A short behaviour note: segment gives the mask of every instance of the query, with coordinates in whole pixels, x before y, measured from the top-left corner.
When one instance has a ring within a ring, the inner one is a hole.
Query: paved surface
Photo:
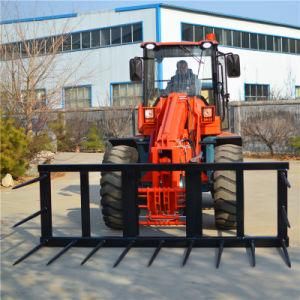
[[[216,255],[215,249],[194,249],[185,268],[180,267],[184,249],[163,249],[150,269],[145,267],[154,249],[132,249],[116,270],[111,267],[122,249],[102,249],[82,267],[78,265],[90,249],[72,249],[47,268],[46,263],[59,249],[43,249],[15,267],[11,266],[14,261],[38,243],[39,229],[39,218],[34,219],[14,230],[10,228],[14,223],[39,209],[39,200],[38,183],[15,191],[9,189],[1,190],[1,299],[159,299],[243,299],[300,299],[300,162],[290,162],[289,179],[293,187],[289,191],[289,217],[293,228],[288,232],[292,242],[289,251],[292,262],[292,270],[286,266],[279,250],[256,248],[257,267],[251,268],[249,264],[249,256],[244,249],[224,249],[221,265],[218,270],[214,267]],[[276,189],[274,190],[276,179],[274,172],[249,173],[245,174],[246,212],[245,229],[247,234],[275,234],[276,211]],[[55,233],[80,234],[80,219],[79,176],[75,174],[67,174],[52,181],[54,203],[53,208]],[[99,216],[99,174],[90,174],[92,234],[111,234],[110,230],[105,228]],[[93,163],[101,161],[101,154],[84,154],[62,153],[56,156],[56,163]],[[204,211],[205,234],[216,234],[213,225],[212,211]],[[153,228],[145,231],[146,234],[166,233],[183,234],[183,227],[171,230]]]

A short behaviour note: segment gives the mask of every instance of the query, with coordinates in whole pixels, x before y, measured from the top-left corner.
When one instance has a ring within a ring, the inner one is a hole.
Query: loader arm
[[[170,95],[165,103],[166,109],[165,107],[163,118],[161,123],[153,146],[162,149],[171,149],[178,146],[179,141],[188,138],[187,120],[188,110],[188,106],[187,99],[186,95],[179,95],[174,93]]]
[[[194,156],[201,157],[201,138],[205,135],[215,135],[220,134],[220,118],[213,114],[209,120],[203,119],[203,108],[210,108],[201,98],[194,96],[189,96],[183,93],[172,93],[166,97],[161,97],[154,107],[139,107],[139,132],[145,136],[150,135],[149,154],[148,162],[156,164],[166,164],[189,163]],[[180,220],[185,204],[185,172],[179,171],[161,171],[159,172],[147,172],[142,179],[143,186],[139,188],[139,197],[145,201],[139,208],[147,210],[147,221],[140,223],[150,225],[176,225],[185,224],[185,221]],[[199,176],[204,185],[208,183],[208,178],[205,172],[200,172]],[[202,160],[198,158],[198,164]]]

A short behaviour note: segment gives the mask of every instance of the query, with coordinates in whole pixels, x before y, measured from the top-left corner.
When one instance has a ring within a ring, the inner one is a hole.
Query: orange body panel
[[[175,93],[171,93],[167,98],[161,97],[155,107],[145,107],[139,106],[138,111],[138,126],[139,132],[143,135],[150,136],[150,144],[149,163],[187,163],[194,157],[201,153],[201,147],[200,143],[203,137],[211,135],[215,136],[221,134],[221,122],[219,117],[214,115],[214,107],[210,107],[213,113],[211,118],[205,119],[203,115],[203,108],[208,108],[207,104],[202,100],[196,97],[190,97],[185,94]],[[149,172],[144,175],[142,181],[151,183],[151,186],[146,188],[139,188],[139,198],[144,200],[144,204],[140,205],[140,208],[147,209],[146,221],[140,221],[141,224],[154,225],[178,225],[186,223],[179,219],[185,206],[184,172],[175,171],[173,172],[163,171],[165,172]],[[204,173],[200,175],[203,183],[207,182],[207,176]]]

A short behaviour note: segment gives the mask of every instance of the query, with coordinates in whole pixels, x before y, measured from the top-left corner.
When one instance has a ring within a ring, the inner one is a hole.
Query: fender
[[[147,136],[135,136],[137,137],[121,138],[111,138],[107,141],[113,146],[124,145],[136,148],[138,152],[139,156],[139,161],[140,163],[144,163],[148,162],[150,138]]]

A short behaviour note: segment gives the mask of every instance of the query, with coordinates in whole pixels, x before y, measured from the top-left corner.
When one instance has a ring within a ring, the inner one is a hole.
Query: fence
[[[278,101],[259,101],[251,102],[239,101],[229,102],[230,128],[231,131],[243,136],[244,146],[244,151],[257,152],[267,152],[268,148],[264,144],[257,140],[243,135],[243,126],[247,126],[247,119],[253,119],[253,117],[260,114],[265,116],[270,115],[274,118],[274,122],[284,116],[289,118],[287,122],[292,128],[292,135],[296,136],[300,136],[300,100],[282,100]],[[286,125],[287,132],[286,139],[284,143],[275,144],[274,152],[281,153],[293,152],[293,150],[288,143],[288,129]]]
[[[52,111],[48,117],[48,120],[57,120],[60,113],[63,116],[64,122],[72,126],[78,134],[82,137],[86,136],[88,129],[92,124],[102,129],[104,137],[120,137],[131,136],[133,132],[137,133],[136,129],[137,127],[137,110],[132,107],[102,107],[98,108],[75,110],[70,110]],[[229,116],[230,130],[238,134],[242,135],[244,142],[244,150],[252,152],[265,152],[269,149],[258,140],[243,135],[243,127],[246,123],[245,120],[258,114],[264,112],[273,116],[275,120],[283,116],[289,116],[289,123],[292,122],[293,131],[293,135],[300,136],[300,100],[281,100],[279,101],[255,101],[257,102],[234,101],[229,103]],[[288,145],[288,137],[285,143],[275,145],[274,151],[280,153],[293,152],[293,149]]]
[[[293,135],[297,135],[300,136],[300,101],[294,100],[281,100],[279,101],[254,101],[256,102],[235,101],[229,103],[230,127],[231,131],[243,136],[244,144],[244,150],[251,152],[267,152],[268,148],[263,143],[256,139],[243,135],[243,127],[247,124],[246,120],[260,113],[270,114],[276,120],[283,117],[283,115],[289,118],[289,124],[292,123],[293,131]],[[136,129],[136,110],[133,115],[134,109],[131,107],[106,107],[89,110],[75,111],[65,111],[63,112],[66,122],[76,122],[77,126],[82,122],[82,127],[88,128],[89,124],[96,123],[98,127],[103,128],[104,136],[130,136]],[[293,151],[292,147],[288,144],[288,137],[284,143],[275,143],[274,150],[278,153],[292,153]]]
[[[89,127],[93,124],[102,129],[103,133],[105,137],[109,137],[113,136],[118,137],[122,137],[132,135],[133,130],[135,130],[135,109],[131,107],[102,107],[100,108],[86,109],[78,110],[74,110],[52,111],[49,120],[57,120],[60,113],[61,114],[65,123],[76,127],[82,136],[86,135]]]

